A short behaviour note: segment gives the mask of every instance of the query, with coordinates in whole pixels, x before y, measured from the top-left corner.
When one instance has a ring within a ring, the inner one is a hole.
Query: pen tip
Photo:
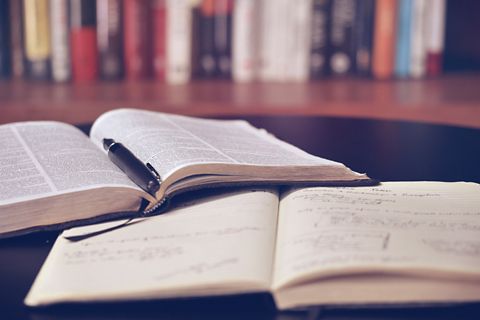
[[[115,140],[113,139],[108,138],[104,138],[103,141],[103,146],[106,151],[108,151],[111,146],[115,143]]]

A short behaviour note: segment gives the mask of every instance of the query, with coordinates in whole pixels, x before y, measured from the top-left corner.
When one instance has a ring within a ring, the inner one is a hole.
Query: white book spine
[[[426,72],[426,44],[425,40],[426,28],[426,0],[413,0],[412,13],[411,41],[410,64],[410,75],[416,78],[424,76]]]
[[[167,0],[166,42],[167,51],[166,54],[167,65],[166,72],[166,79],[168,83],[175,84],[182,84],[186,83],[190,80],[191,70],[191,58],[192,50],[191,46],[192,32],[192,12],[191,1],[187,0]]]
[[[289,2],[290,9],[288,13],[290,17],[290,32],[291,52],[288,52],[287,60],[289,73],[288,76],[288,80],[296,81],[300,82],[307,81],[309,77],[309,64],[310,42],[311,21],[312,13],[312,0],[298,0],[294,2]]]
[[[71,63],[69,47],[69,34],[68,11],[68,4],[67,0],[50,0],[50,17],[51,21],[50,25],[50,29],[52,45],[52,60],[51,64],[52,70],[52,76],[54,81],[61,82],[69,80],[71,76]]]
[[[426,41],[427,51],[430,53],[439,53],[443,52],[444,44],[445,22],[446,4],[446,0],[427,0],[427,28]]]
[[[256,49],[256,35],[258,20],[257,10],[258,8],[256,0],[236,0],[233,12],[233,67],[233,80],[240,82],[248,82],[255,79],[255,71],[257,66]]]
[[[275,49],[274,46],[274,37],[275,27],[274,23],[275,11],[276,4],[275,0],[261,0],[261,7],[260,32],[261,36],[260,45],[260,76],[261,80],[266,81],[270,81],[274,80],[275,71],[274,62]]]

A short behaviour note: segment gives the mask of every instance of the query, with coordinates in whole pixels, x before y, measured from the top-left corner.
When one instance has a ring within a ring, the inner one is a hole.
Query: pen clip
[[[146,166],[152,173],[157,179],[160,183],[161,182],[161,178],[159,174],[156,170],[151,164],[147,162],[146,165]]]

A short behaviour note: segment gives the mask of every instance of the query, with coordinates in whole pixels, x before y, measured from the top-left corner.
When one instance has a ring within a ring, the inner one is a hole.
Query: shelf
[[[253,115],[312,115],[417,121],[480,128],[480,74],[461,74],[459,75],[448,75],[435,79],[378,81],[348,78],[332,79],[307,83],[260,83],[238,84],[227,81],[195,81],[186,85],[172,86],[153,81],[133,82],[100,82],[88,84],[69,84],[35,83],[24,81],[0,81],[0,123],[29,120],[56,120],[76,124],[90,123],[105,111],[116,108],[125,107],[140,108],[182,114],[200,116],[230,116]]]

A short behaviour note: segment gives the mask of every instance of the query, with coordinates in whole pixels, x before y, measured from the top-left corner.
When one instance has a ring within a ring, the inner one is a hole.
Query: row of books
[[[7,77],[25,77],[33,79],[82,82],[100,79],[132,79],[153,78],[170,83],[185,83],[195,78],[231,78],[236,81],[301,81],[339,75],[371,75],[376,78],[435,76],[441,72],[445,22],[446,0],[177,0],[0,0],[0,74]]]

